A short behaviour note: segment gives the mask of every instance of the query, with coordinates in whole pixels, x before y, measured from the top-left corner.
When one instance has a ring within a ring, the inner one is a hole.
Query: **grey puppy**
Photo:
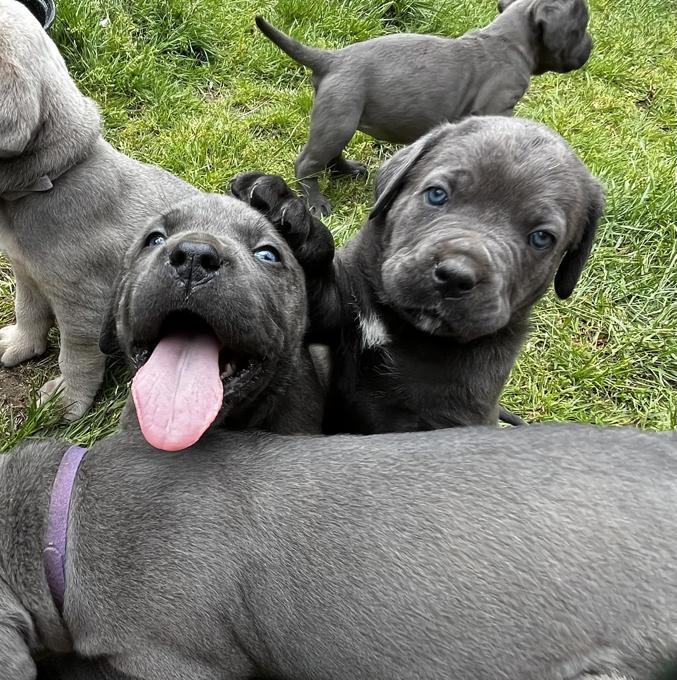
[[[316,94],[311,118],[309,140],[296,161],[296,172],[314,214],[327,215],[331,210],[330,202],[319,192],[317,174],[327,166],[336,174],[356,175],[365,172],[365,167],[342,158],[342,152],[357,129],[379,139],[405,144],[413,142],[441,122],[458,120],[469,115],[512,115],[513,109],[528,88],[531,76],[549,71],[567,72],[584,66],[592,50],[592,40],[587,32],[588,10],[584,0],[500,0],[498,7],[501,14],[488,26],[455,39],[413,34],[389,35],[358,43],[336,51],[327,51],[302,45],[258,17],[255,23],[265,35],[295,60],[312,69],[312,81]]]
[[[530,310],[552,284],[562,300],[572,293],[590,253],[604,202],[601,186],[560,135],[539,124],[517,118],[475,117],[441,126],[397,154],[381,168],[376,183],[376,201],[368,220],[336,257],[326,227],[312,215],[279,177],[248,173],[234,179],[231,190],[265,214],[284,233],[307,271],[312,339],[330,345],[334,372],[326,410],[325,431],[363,433],[417,430],[496,422],[498,399],[527,332]]]
[[[3,680],[34,680],[36,670],[31,656],[44,650],[73,651],[112,676],[143,680],[245,680],[250,678],[358,680],[572,680],[610,678],[648,679],[664,660],[677,652],[677,436],[626,429],[585,426],[538,425],[507,430],[477,428],[366,437],[285,437],[262,433],[211,432],[190,452],[158,455],[137,434],[124,432],[95,445],[81,466],[72,497],[66,559],[65,604],[60,618],[48,589],[41,561],[50,489],[67,444],[54,440],[30,442],[0,460],[0,667]]]
[[[131,390],[142,430],[149,441],[161,449],[178,450],[193,444],[210,426],[224,426],[231,429],[258,428],[280,433],[320,432],[323,408],[322,392],[304,340],[307,323],[306,293],[303,272],[283,238],[259,212],[231,197],[205,194],[185,200],[152,221],[126,255],[101,335],[101,349],[108,354],[121,347],[136,374]]]
[[[0,0],[0,248],[10,260],[16,279],[15,324],[0,329],[0,364],[10,367],[46,352],[48,332],[55,320],[60,332],[59,377],[46,383],[41,391],[42,401],[59,391],[69,419],[85,414],[103,379],[105,358],[98,348],[98,336],[106,303],[125,250],[147,222],[177,200],[197,191],[191,186],[159,168],[139,163],[114,150],[101,136],[97,106],[78,91],[57,48],[27,8],[14,0]]]

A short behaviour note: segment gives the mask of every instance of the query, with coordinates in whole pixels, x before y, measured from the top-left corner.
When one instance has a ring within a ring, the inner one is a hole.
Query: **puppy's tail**
[[[522,426],[528,423],[515,414],[504,407],[499,405],[499,419],[500,421],[513,426]]]
[[[269,23],[261,16],[256,16],[255,21],[257,26],[262,33],[293,59],[301,64],[310,68],[314,73],[321,74],[326,70],[330,57],[329,52],[318,48],[307,46],[297,41],[280,31]]]

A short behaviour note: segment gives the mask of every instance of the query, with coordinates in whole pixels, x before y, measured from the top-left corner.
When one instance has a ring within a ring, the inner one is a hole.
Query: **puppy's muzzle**
[[[213,245],[202,242],[185,240],[178,243],[170,253],[169,258],[170,265],[174,268],[180,282],[189,289],[195,286],[204,284],[213,278],[220,269],[223,261],[217,250]]]
[[[478,281],[478,271],[468,259],[461,256],[462,257],[451,257],[443,260],[434,265],[432,274],[435,286],[444,299],[450,298],[453,299],[460,298],[467,294],[474,289]]]
[[[479,243],[476,234],[460,231],[450,238],[436,242],[428,252],[432,260],[432,267],[430,271],[433,287],[443,299],[460,299],[472,293],[483,280],[489,276],[491,266],[487,249]]]

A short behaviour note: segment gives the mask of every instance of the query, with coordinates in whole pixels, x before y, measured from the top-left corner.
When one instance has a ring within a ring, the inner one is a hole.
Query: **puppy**
[[[259,209],[285,234],[307,272],[313,339],[330,344],[334,372],[326,408],[325,429],[329,432],[370,433],[435,429],[450,426],[495,423],[498,413],[498,399],[526,335],[530,310],[552,283],[562,300],[570,296],[588,258],[604,203],[602,188],[563,139],[548,128],[526,120],[497,117],[474,117],[457,124],[444,124],[394,156],[380,170],[376,184],[376,202],[365,225],[334,258],[333,245],[323,224],[313,217],[280,178],[250,173],[235,178],[231,191]]]
[[[243,202],[217,195],[202,195],[188,199],[155,219],[126,254],[119,280],[101,333],[101,351],[111,353],[120,346],[135,373],[132,388],[133,401],[143,434],[150,443],[163,450],[180,450],[196,442],[210,426],[224,426],[233,429],[256,428],[282,433],[320,432],[323,408],[322,393],[307,349],[303,344],[307,320],[306,294],[303,272],[286,243],[267,220]]]
[[[344,159],[341,153],[357,129],[379,139],[405,144],[413,142],[441,122],[458,120],[469,115],[512,115],[513,109],[528,88],[531,76],[549,71],[566,72],[583,67],[590,54],[593,42],[587,32],[588,10],[584,0],[499,0],[500,15],[488,26],[455,39],[413,34],[389,35],[358,43],[336,51],[327,51],[303,45],[277,30],[261,17],[255,18],[258,28],[292,58],[311,69],[316,96],[311,117],[309,139],[296,162],[296,172],[313,214],[327,215],[331,210],[330,202],[319,192],[317,174],[327,167],[335,174],[357,175],[366,172],[364,166]]]
[[[43,401],[58,391],[68,419],[75,419],[86,413],[103,379],[105,359],[97,344],[103,313],[124,252],[150,218],[197,190],[163,170],[137,162],[114,150],[101,136],[99,115],[95,104],[77,90],[56,47],[27,8],[14,0],[0,0],[0,248],[10,260],[16,279],[15,324],[0,329],[0,364],[9,367],[45,353],[49,328],[56,322],[60,332],[59,377],[46,383],[40,392]]]
[[[45,529],[65,516],[49,510],[51,489],[67,445],[59,441],[32,441],[0,460],[0,667],[3,679],[35,680],[32,652],[72,651],[107,677],[140,680],[246,680],[250,678],[360,680],[619,680],[648,680],[666,658],[677,653],[677,436],[589,426],[535,425],[527,428],[475,428],[367,437],[284,437],[263,433],[212,432],[185,454],[157,454],[134,432],[121,433],[95,445],[82,462],[71,491],[60,484],[58,498],[71,498],[64,558],[65,588],[42,570]]]

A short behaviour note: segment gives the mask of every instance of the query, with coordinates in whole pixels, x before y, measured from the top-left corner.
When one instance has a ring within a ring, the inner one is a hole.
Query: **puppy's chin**
[[[508,300],[501,296],[480,300],[475,298],[460,300],[443,300],[429,306],[393,306],[398,315],[422,333],[448,339],[458,343],[467,343],[494,334],[507,325],[511,317],[511,307]]]

